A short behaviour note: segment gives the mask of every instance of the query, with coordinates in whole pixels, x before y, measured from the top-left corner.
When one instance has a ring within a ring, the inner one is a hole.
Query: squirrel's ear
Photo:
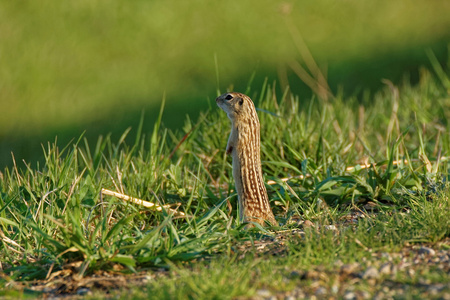
[[[240,98],[239,101],[239,105],[241,105],[242,106],[244,101],[243,98]]]

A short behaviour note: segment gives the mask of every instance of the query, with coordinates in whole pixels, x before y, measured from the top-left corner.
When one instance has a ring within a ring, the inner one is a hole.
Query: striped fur
[[[239,200],[240,217],[242,221],[250,222],[256,222],[262,225],[267,221],[274,225],[277,224],[269,204],[267,192],[264,183],[262,175],[260,156],[260,126],[258,117],[252,100],[246,95],[239,93],[227,93],[220,96],[216,99],[218,106],[224,110],[227,114],[232,123],[232,128],[227,146],[227,153],[231,154],[233,159],[233,175]]]

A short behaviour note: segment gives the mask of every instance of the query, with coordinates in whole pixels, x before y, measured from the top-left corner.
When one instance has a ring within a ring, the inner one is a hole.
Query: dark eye
[[[230,100],[234,97],[233,96],[229,94],[225,97],[226,100]]]

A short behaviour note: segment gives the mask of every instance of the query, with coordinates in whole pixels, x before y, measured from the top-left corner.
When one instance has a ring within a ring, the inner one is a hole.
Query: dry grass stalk
[[[181,216],[185,216],[185,213],[178,211],[175,209],[170,208],[170,205],[163,205],[163,206],[150,202],[137,198],[130,197],[130,196],[112,191],[102,188],[101,193],[102,195],[106,195],[113,196],[122,200],[130,202],[149,208],[153,208],[157,210],[158,211],[163,211],[163,208],[169,212],[170,213]]]

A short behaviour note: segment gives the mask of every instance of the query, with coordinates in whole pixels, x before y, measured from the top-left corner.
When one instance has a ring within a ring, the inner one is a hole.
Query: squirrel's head
[[[219,107],[226,112],[230,120],[233,121],[242,120],[242,121],[257,118],[255,107],[252,100],[247,96],[241,93],[233,92],[229,92],[231,93],[226,93],[216,98],[216,102]]]

